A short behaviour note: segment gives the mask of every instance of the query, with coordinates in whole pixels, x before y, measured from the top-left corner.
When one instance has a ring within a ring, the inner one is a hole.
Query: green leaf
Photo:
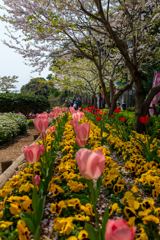
[[[40,236],[39,228],[39,224],[36,229],[35,236],[34,235],[34,240],[39,240],[39,234]]]
[[[86,203],[90,203],[90,201],[85,199],[80,199],[80,203],[83,205],[88,204]]]
[[[90,203],[90,200],[87,196],[83,194],[79,194],[73,193],[72,195],[71,193],[71,198],[85,199],[89,201]]]
[[[44,209],[45,199],[45,195],[44,197],[40,199],[37,213],[38,218],[37,219],[37,223],[39,226],[42,220]]]
[[[102,174],[98,179],[97,182],[95,189],[94,188],[95,194],[95,204],[97,204],[97,200],[99,196],[102,182],[103,176]]]
[[[22,218],[22,220],[24,220],[29,230],[34,234],[35,232],[35,227],[32,221],[28,218]]]
[[[25,213],[20,213],[20,217],[23,218],[27,218],[31,220],[33,223],[33,215],[27,212],[23,212]]]
[[[32,199],[32,206],[35,213],[36,214],[37,213],[38,203],[38,197],[37,190],[34,186],[33,190]]]
[[[92,240],[96,240],[99,239],[97,234],[95,230],[92,225],[91,225],[87,223],[85,223],[85,229],[88,233],[89,234],[89,238]]]
[[[101,234],[101,238],[104,239],[106,226],[107,223],[109,218],[109,207],[107,207],[104,215],[102,225]]]

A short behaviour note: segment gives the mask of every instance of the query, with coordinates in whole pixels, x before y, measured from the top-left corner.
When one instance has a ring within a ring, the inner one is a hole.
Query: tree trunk
[[[114,85],[112,80],[110,80],[110,101],[112,105],[112,102],[114,94]]]
[[[138,132],[138,133],[142,133],[144,130],[144,124],[141,123],[139,119],[142,115],[143,116],[147,115],[147,107],[143,107],[143,93],[141,79],[140,73],[135,73],[133,77],[134,77],[135,87],[135,99],[136,103],[135,110],[135,121],[134,130]]]
[[[97,107],[97,98],[95,93],[93,96],[94,100],[94,105],[96,109]]]

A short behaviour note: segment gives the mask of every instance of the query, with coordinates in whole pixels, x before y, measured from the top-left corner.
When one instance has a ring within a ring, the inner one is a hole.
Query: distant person
[[[76,111],[77,106],[77,102],[78,101],[74,100],[73,106]]]
[[[81,101],[82,100],[78,99],[78,108],[82,107],[81,106]]]
[[[122,105],[123,110],[126,110],[126,105],[125,100]]]

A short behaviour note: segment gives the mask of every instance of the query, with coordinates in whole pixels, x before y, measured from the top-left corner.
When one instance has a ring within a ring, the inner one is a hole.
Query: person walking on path
[[[122,105],[123,110],[126,110],[126,105],[125,100]]]

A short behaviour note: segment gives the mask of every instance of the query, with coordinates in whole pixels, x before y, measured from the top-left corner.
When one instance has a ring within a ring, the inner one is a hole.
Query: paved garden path
[[[1,161],[6,160],[15,160],[23,153],[23,149],[24,145],[28,146],[32,144],[34,141],[34,134],[37,132],[35,128],[34,127],[29,129],[28,129],[26,134],[17,136],[9,142],[4,144],[0,145],[0,175],[1,173]]]

